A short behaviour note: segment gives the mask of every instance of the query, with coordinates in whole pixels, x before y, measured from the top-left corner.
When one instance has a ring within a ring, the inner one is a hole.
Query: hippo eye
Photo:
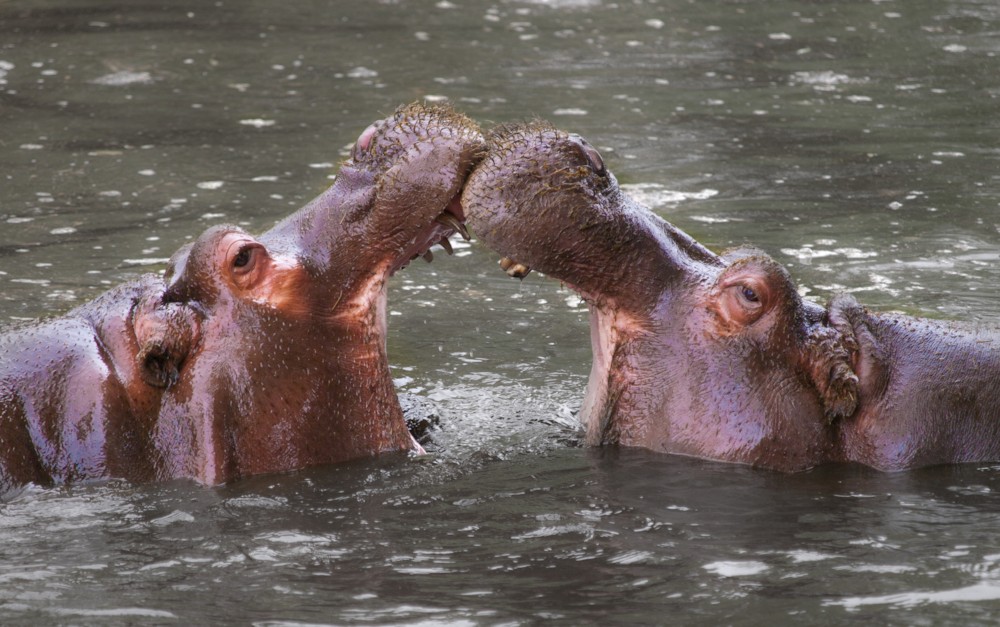
[[[242,268],[246,266],[249,262],[251,257],[251,252],[252,252],[250,247],[245,247],[238,252],[233,261],[233,266],[236,268]]]
[[[741,290],[741,294],[746,301],[753,303],[759,303],[759,298],[756,292],[751,288],[747,286],[742,286]]]

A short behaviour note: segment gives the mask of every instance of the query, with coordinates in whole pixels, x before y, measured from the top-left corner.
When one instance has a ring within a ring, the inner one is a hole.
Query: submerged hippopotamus
[[[848,295],[837,296],[825,307],[801,299],[785,268],[757,249],[743,248],[716,255],[624,194],[596,150],[584,140],[540,122],[500,128],[489,139],[490,151],[468,180],[462,202],[470,225],[481,240],[506,257],[503,266],[519,277],[532,267],[574,288],[590,305],[593,364],[581,415],[590,445],[619,444],[788,471],[802,470],[825,462],[853,461],[889,471],[935,464],[1000,459],[1000,332],[867,311]]]
[[[329,190],[257,238],[234,226],[215,226],[172,256],[164,277],[148,277],[113,291],[59,320],[12,332],[0,339],[0,474],[10,483],[64,481],[112,477],[140,480],[190,477],[210,485],[250,474],[288,470],[391,451],[421,451],[406,427],[388,367],[386,351],[386,284],[389,276],[438,243],[449,249],[448,236],[465,230],[459,195],[466,177],[483,153],[483,137],[476,124],[449,108],[409,105],[364,130]]]
[[[138,481],[152,479],[158,474],[151,462],[157,452],[153,436],[161,395],[199,337],[197,316],[193,310],[181,305],[160,303],[164,288],[161,277],[147,275],[114,288],[62,317],[9,330],[0,337],[0,492],[30,482],[66,482],[106,477],[127,477]]]

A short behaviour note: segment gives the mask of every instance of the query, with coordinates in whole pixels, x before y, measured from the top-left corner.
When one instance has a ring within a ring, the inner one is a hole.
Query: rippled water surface
[[[538,116],[590,138],[631,193],[714,250],[752,242],[787,266],[805,294],[821,301],[845,289],[877,309],[1000,324],[1000,7],[989,1],[725,2],[567,0],[507,2],[124,2],[13,0],[0,4],[0,318],[3,324],[59,314],[142,272],[161,271],[169,254],[212,224],[232,221],[261,232],[321,191],[361,129],[402,102],[447,100],[486,125]],[[985,464],[888,474],[837,465],[791,476],[638,451],[591,451],[578,447],[575,417],[591,359],[585,306],[568,290],[534,275],[519,284],[501,275],[490,252],[474,243],[398,274],[391,282],[389,351],[400,390],[428,401],[442,420],[429,457],[391,457],[205,488],[182,482],[140,487],[121,484],[25,490],[0,507],[0,623],[485,624],[727,623],[993,624],[1000,610],[1000,466]]]

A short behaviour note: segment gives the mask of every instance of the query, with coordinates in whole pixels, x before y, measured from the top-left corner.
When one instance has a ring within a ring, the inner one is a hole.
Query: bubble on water
[[[105,190],[107,191],[102,191],[98,193],[99,196],[104,197],[119,197],[123,194],[117,190]]]
[[[243,119],[239,120],[239,124],[243,125],[250,126],[257,128],[261,128],[273,126],[276,122],[275,120],[256,118],[251,119]]]
[[[933,153],[933,156],[942,157],[964,157],[965,155],[964,153],[955,151],[937,151]]]
[[[47,299],[66,302],[76,301],[76,294],[71,290],[55,290],[45,295]]]
[[[181,562],[174,560],[168,560],[160,562],[156,562],[143,566],[138,569],[139,572],[154,570],[159,570],[167,568],[170,568],[181,565]]]
[[[252,182],[274,182],[278,181],[278,177],[271,175],[267,175],[263,176],[256,176],[251,179]]]
[[[9,71],[15,68],[14,64],[8,61],[0,60],[0,86],[7,84],[6,77]]]
[[[864,251],[860,249],[851,247],[844,247],[833,249],[816,249],[813,244],[807,244],[798,249],[786,248],[779,249],[782,253],[796,258],[800,262],[804,264],[809,264],[813,259],[840,256],[850,259],[863,259],[877,257],[878,253],[874,251]]]
[[[657,19],[647,19],[644,24],[652,28],[659,29],[663,28],[665,24],[663,20]]]
[[[581,116],[588,115],[588,111],[584,109],[580,108],[560,108],[553,111],[553,115],[568,116]]]
[[[352,69],[347,72],[347,76],[351,78],[374,78],[378,76],[378,72],[362,66],[359,66]]]
[[[222,213],[206,213],[199,217],[204,220],[212,220],[217,219],[224,218],[226,214]]]
[[[59,227],[54,229],[50,230],[50,234],[55,235],[64,235],[71,234],[77,232],[77,229],[73,227]]]
[[[601,5],[601,0],[524,0],[525,3],[530,4],[537,4],[552,8],[583,8]]]
[[[553,526],[544,526],[532,531],[512,536],[511,540],[524,540],[542,538],[546,538],[572,534],[573,535],[579,534],[584,536],[587,540],[591,540],[595,534],[595,530],[592,524],[584,523],[574,523],[572,524]]]
[[[584,302],[582,298],[574,293],[566,297],[565,302],[567,306],[574,309],[580,307]]]
[[[934,603],[965,603],[979,601],[993,601],[1000,600],[1000,584],[994,581],[986,581],[968,586],[949,590],[935,591],[912,591],[887,595],[851,597],[839,599],[832,599],[823,601],[822,606],[841,606],[848,610],[856,610],[860,607],[874,605],[886,605],[902,607],[911,607]]]
[[[760,574],[769,570],[769,566],[760,561],[719,561],[704,565],[703,568],[708,571],[723,577],[738,577],[755,575]]]
[[[794,550],[788,552],[788,557],[795,563],[802,563],[822,561],[830,559],[838,559],[840,556],[808,550]]]
[[[169,258],[156,257],[158,258],[139,258],[123,259],[122,263],[127,266],[140,266],[159,265],[166,264],[169,260]]]
[[[138,175],[139,174],[143,176],[154,176],[155,174],[155,170],[149,169],[146,169],[138,171]]]
[[[138,84],[148,84],[154,82],[150,72],[120,71],[105,75],[91,81],[91,84],[110,86],[124,86]]]
[[[42,286],[47,286],[51,284],[51,281],[47,279],[11,279],[10,281],[13,283],[17,283],[33,285]]]
[[[44,145],[31,143],[27,143],[19,146],[20,149],[25,150],[40,150],[44,149]]]
[[[245,496],[230,498],[225,501],[225,507],[264,509],[278,509],[286,507],[287,503],[287,499],[283,497],[268,497],[256,495]]]
[[[833,566],[834,570],[838,570],[852,572],[868,572],[877,573],[898,574],[910,572],[917,570],[915,566],[887,564],[859,564],[857,565],[843,565]]]
[[[772,33],[768,35],[769,39],[777,41],[786,41],[792,38],[789,34],[782,32],[778,33]]]
[[[949,44],[951,45],[944,46],[943,50],[947,52],[956,53],[961,53],[967,51],[967,47],[963,45],[957,44]]]
[[[319,162],[308,164],[308,167],[315,169],[328,169],[334,167],[334,164],[330,162]]]
[[[704,200],[718,195],[718,190],[706,188],[696,192],[686,192],[671,190],[658,183],[637,183],[624,185],[620,187],[636,200],[651,207],[657,207],[668,204],[675,204],[687,200]]]
[[[446,96],[442,95],[433,95],[429,94],[424,96],[424,101],[431,103],[437,103],[446,102],[450,99]]]
[[[855,79],[845,74],[835,72],[828,70],[822,71],[802,71],[794,72],[790,78],[790,83],[797,84],[810,85],[818,89],[831,89],[836,85],[864,83],[867,80],[859,79]]]
[[[222,181],[204,181],[196,184],[199,189],[209,190],[213,190],[221,188],[225,183]]]
[[[30,222],[35,219],[31,217],[19,217],[15,216],[7,219],[6,222],[10,224],[18,224]]]
[[[649,562],[654,556],[653,552],[641,550],[631,550],[614,556],[608,559],[609,563],[623,565],[628,565]]]

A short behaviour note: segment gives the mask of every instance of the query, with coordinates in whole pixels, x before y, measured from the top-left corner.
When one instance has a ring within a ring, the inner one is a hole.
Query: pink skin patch
[[[376,124],[372,124],[365,129],[359,137],[356,143],[357,148],[362,151],[367,151],[378,128]]]

